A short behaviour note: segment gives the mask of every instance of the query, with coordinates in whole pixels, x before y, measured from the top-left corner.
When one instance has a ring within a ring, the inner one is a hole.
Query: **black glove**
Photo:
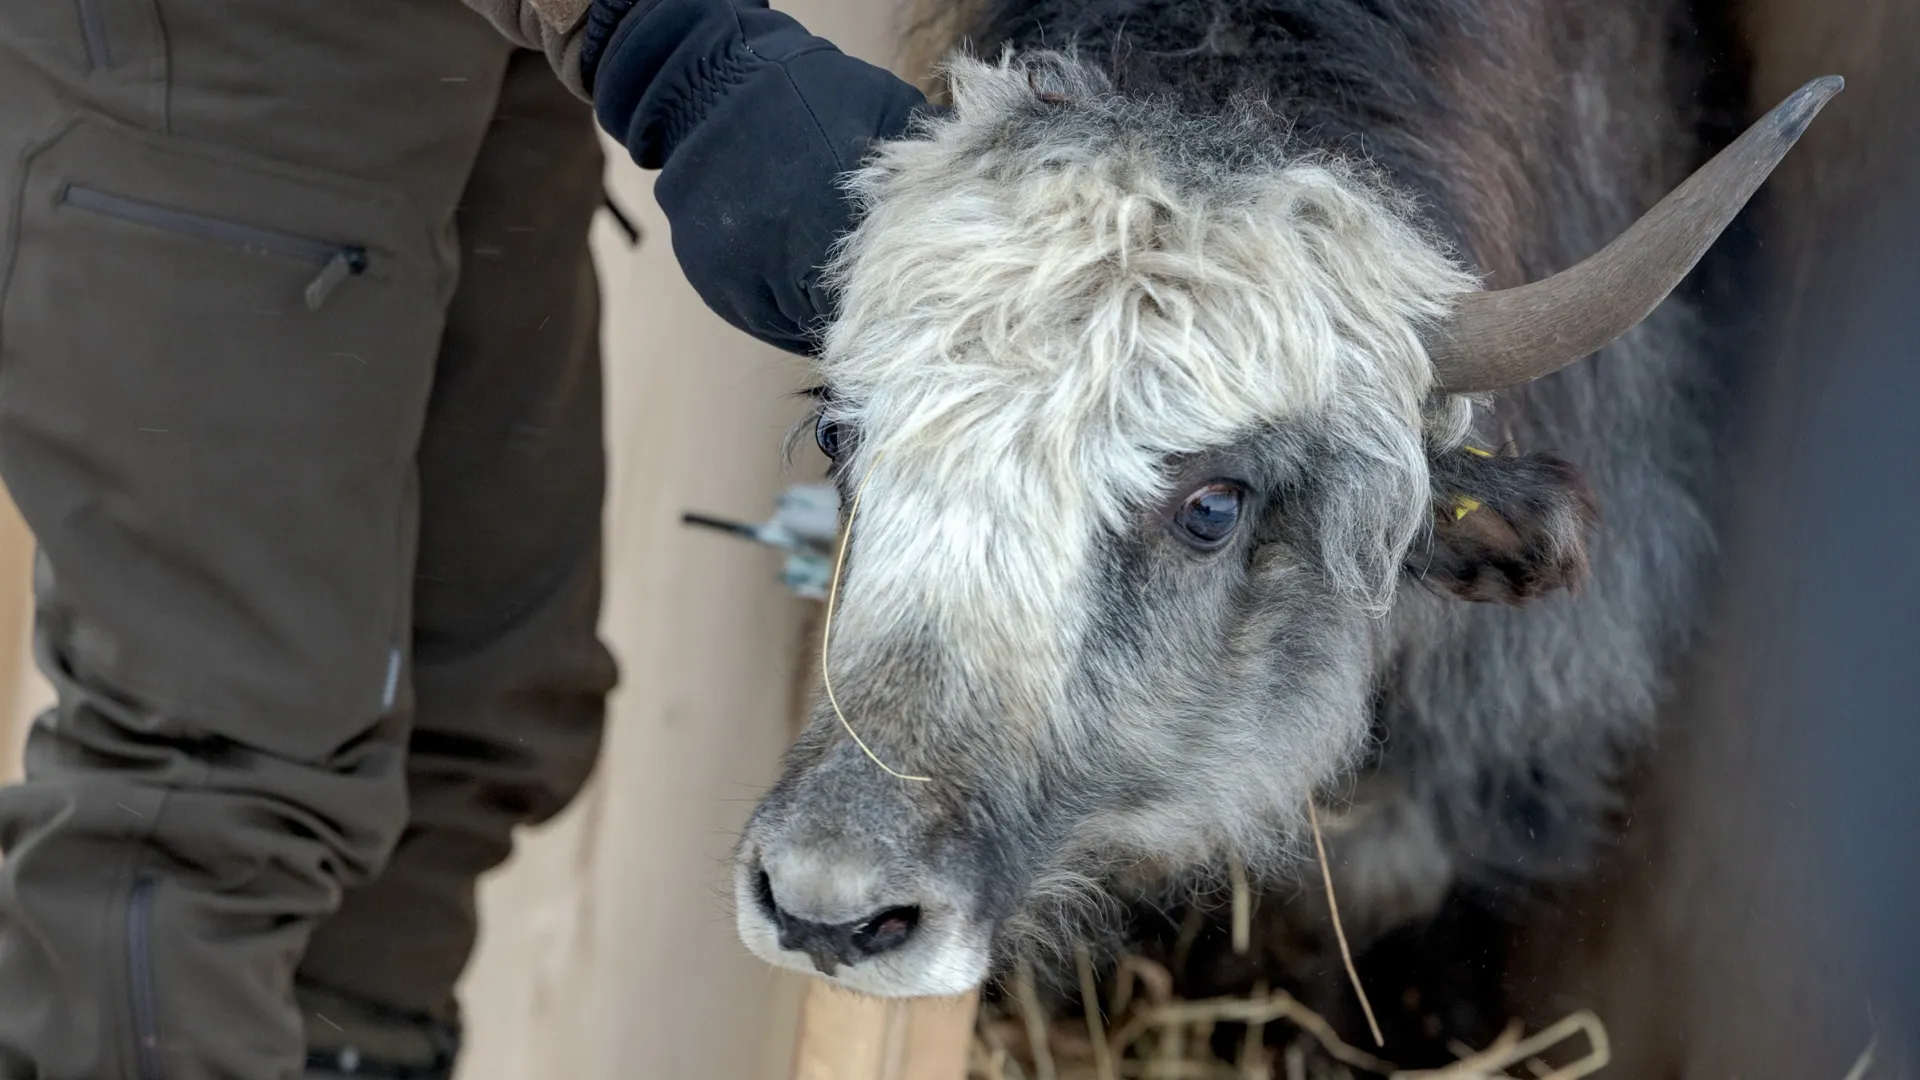
[[[874,140],[901,135],[926,100],[914,87],[879,68],[844,54],[791,19],[752,0],[594,0],[581,51],[583,78],[592,93],[598,119],[643,168],[660,169],[654,192],[669,221],[674,250],[688,279],[708,305],[730,324],[792,352],[811,353],[832,306],[818,278],[831,244],[852,226],[854,208],[837,184],[841,174],[858,166]]]

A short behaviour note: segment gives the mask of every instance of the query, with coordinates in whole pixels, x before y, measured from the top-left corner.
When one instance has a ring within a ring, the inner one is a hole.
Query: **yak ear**
[[[1525,604],[1559,589],[1577,591],[1588,571],[1587,539],[1598,518],[1593,492],[1570,464],[1543,454],[1493,456],[1467,447],[1445,453],[1431,463],[1434,521],[1428,540],[1411,548],[1404,567],[1408,573],[1430,586],[1469,601]]]

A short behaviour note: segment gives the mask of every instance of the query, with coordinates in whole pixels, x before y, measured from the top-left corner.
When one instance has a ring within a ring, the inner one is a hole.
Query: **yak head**
[[[1643,318],[1695,261],[1836,86],[1811,83],[1602,253],[1550,279],[1504,292],[1483,292],[1391,187],[1350,162],[1299,152],[1257,106],[1206,116],[1116,94],[1096,72],[1066,57],[1046,54],[953,67],[954,109],[880,150],[850,182],[865,211],[831,267],[840,305],[824,342],[818,430],[849,512],[818,705],[736,849],[737,920],[745,944],[768,960],[885,996],[948,993],[976,986],[1011,949],[1068,945],[1121,882],[1172,879],[1230,858],[1273,871],[1292,848],[1310,795],[1351,763],[1367,732],[1383,613],[1408,577],[1475,600],[1519,602],[1577,581],[1590,500],[1570,468],[1546,458],[1486,455],[1462,444],[1474,394],[1531,379],[1590,353]]]

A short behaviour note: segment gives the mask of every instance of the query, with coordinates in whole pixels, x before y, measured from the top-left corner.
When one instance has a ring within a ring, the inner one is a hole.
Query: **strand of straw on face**
[[[869,469],[855,493],[841,539],[827,598],[827,606],[823,621],[821,669],[823,685],[831,706],[844,729],[868,758],[888,774],[905,781],[930,782],[932,777],[906,774],[896,770],[880,759],[850,724],[835,694],[830,674],[830,646],[836,603],[853,526],[867,485],[879,460],[877,454],[874,463]]]
[[[1310,822],[1335,934],[1345,967],[1355,993],[1361,1005],[1371,1033],[1377,1047],[1384,1047],[1384,1039],[1373,1010],[1359,978],[1344,931],[1338,908],[1316,808],[1310,798],[1308,804]]]

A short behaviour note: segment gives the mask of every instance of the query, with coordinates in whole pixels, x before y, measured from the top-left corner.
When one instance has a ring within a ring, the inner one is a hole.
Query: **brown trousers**
[[[597,638],[604,473],[596,284],[585,241],[603,177],[590,114],[535,53],[518,53],[457,0],[0,0],[0,472],[38,540],[36,649],[59,700],[31,732],[24,783],[0,791],[0,1071],[6,1080],[288,1078],[303,1069],[303,1019],[291,996],[296,976],[404,1012],[454,1020],[452,989],[475,940],[474,879],[506,858],[512,828],[554,815],[582,785],[596,755],[613,662]]]

